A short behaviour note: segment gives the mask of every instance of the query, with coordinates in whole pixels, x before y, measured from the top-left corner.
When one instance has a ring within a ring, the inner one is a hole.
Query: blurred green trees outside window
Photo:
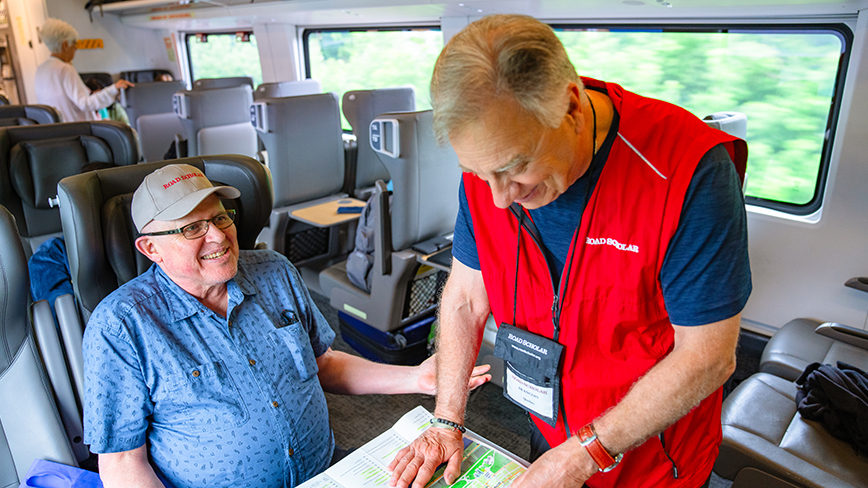
[[[227,33],[186,34],[186,40],[192,79],[250,76],[254,81],[254,88],[262,83],[262,73],[259,54],[255,37],[251,32]]]
[[[338,30],[310,30],[305,32],[305,58],[308,76],[319,81],[324,92],[334,92],[340,97],[346,92],[351,90],[384,88],[411,85],[415,90],[417,110],[427,110],[431,108],[429,92],[429,85],[435,61],[443,46],[443,39],[440,30],[435,28],[407,28],[403,29]],[[350,124],[342,117],[343,129],[350,130]]]
[[[579,74],[619,84],[627,90],[680,105],[700,117],[719,111],[743,112],[748,116],[747,139],[749,149],[746,194],[750,203],[775,202],[787,205],[799,213],[798,208],[817,202],[824,174],[824,150],[834,129],[830,127],[842,54],[849,49],[841,33],[831,30],[749,30],[705,32],[681,32],[643,27],[632,29],[577,29],[556,26],[556,31]]]

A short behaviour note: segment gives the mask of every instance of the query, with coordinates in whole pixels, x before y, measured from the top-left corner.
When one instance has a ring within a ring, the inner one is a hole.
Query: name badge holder
[[[545,337],[518,328],[503,322],[498,330],[495,342],[494,355],[504,360],[506,367],[504,371],[503,388],[504,396],[553,427],[557,424],[560,396],[560,364],[562,359],[563,345]]]

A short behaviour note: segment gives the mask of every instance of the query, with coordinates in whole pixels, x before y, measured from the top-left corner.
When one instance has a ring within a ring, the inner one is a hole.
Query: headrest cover
[[[134,193],[131,208],[132,218],[138,232],[153,220],[167,221],[182,218],[194,210],[204,199],[213,194],[226,198],[239,198],[240,192],[233,187],[227,186],[214,187],[205,175],[198,168],[185,164],[166,165],[148,175]]]

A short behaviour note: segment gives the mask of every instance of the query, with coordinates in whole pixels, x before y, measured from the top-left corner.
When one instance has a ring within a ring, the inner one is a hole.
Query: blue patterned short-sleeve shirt
[[[313,302],[296,269],[282,255],[269,251],[241,251],[237,275],[228,282],[228,317],[219,316],[180,288],[156,265],[103,300],[91,316],[84,334],[85,384],[84,405],[85,441],[95,453],[123,452],[148,444],[153,465],[174,487],[293,487],[328,467],[334,447],[325,398],[318,379],[316,358],[328,350],[335,335]]]

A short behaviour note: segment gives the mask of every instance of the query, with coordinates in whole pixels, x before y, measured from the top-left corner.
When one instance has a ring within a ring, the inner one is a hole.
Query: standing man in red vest
[[[751,291],[744,204],[741,188],[747,154],[745,142],[711,128],[681,108],[626,91],[618,85],[579,77],[551,28],[526,16],[498,15],[475,21],[450,40],[437,60],[431,86],[435,133],[442,143],[451,142],[465,171],[460,192],[461,205],[455,231],[452,272],[441,299],[437,396],[434,427],[394,458],[392,486],[422,488],[440,462],[448,462],[446,477],[450,482],[459,476],[468,378],[478,352],[488,313],[500,324],[494,352],[505,360],[504,394],[532,414],[531,467],[512,487],[703,487],[708,483],[721,438],[721,386],[734,370],[741,312]]]

